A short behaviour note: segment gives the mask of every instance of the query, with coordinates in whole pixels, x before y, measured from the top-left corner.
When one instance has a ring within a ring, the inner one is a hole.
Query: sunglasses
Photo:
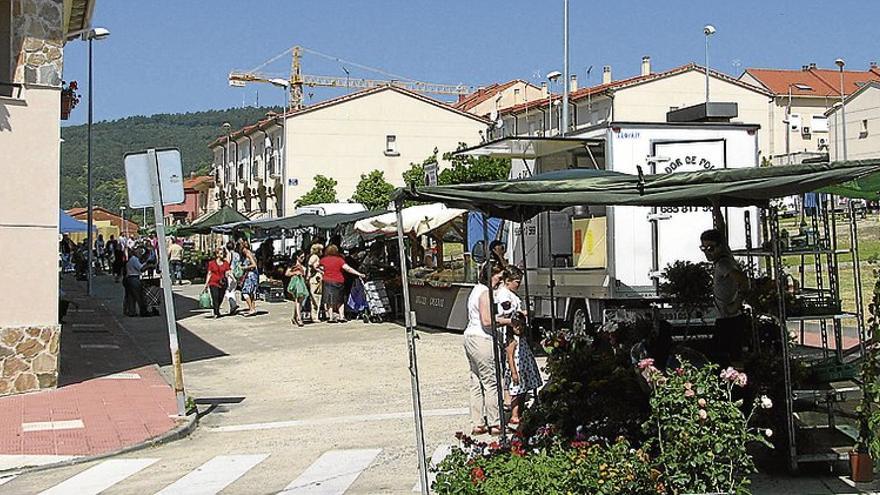
[[[702,246],[701,244],[700,249],[703,252],[709,252],[713,251],[717,249],[717,246],[711,246],[713,245],[707,246]]]

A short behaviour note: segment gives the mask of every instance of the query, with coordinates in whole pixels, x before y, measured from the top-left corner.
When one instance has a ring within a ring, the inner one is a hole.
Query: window
[[[812,132],[819,132],[824,133],[828,132],[828,125],[827,118],[823,115],[813,115],[811,118]]]
[[[789,124],[792,131],[798,131],[801,125],[801,118],[799,114],[790,114],[789,119]]]
[[[399,152],[397,151],[396,136],[394,135],[386,135],[386,142],[385,155],[390,156],[398,156]]]
[[[12,52],[12,0],[0,0],[0,83],[13,83],[13,66],[14,58]],[[4,95],[13,88],[10,86],[0,86],[0,95]]]
[[[860,133],[859,138],[866,138],[868,135],[868,120],[864,118],[861,122]]]

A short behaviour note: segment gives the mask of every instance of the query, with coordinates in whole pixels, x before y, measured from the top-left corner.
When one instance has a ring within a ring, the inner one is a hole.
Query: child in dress
[[[305,268],[303,264],[304,254],[301,250],[294,255],[294,263],[286,271],[286,276],[290,277],[290,281],[288,285],[287,290],[293,299],[294,304],[294,308],[291,320],[292,323],[300,327],[304,326],[302,315],[302,306],[308,294],[308,289],[305,282]]]
[[[519,424],[521,408],[529,392],[542,386],[542,380],[536,360],[523,333],[525,326],[525,321],[520,312],[512,317],[511,323],[508,327],[508,332],[506,348],[508,393],[510,394],[511,416],[508,423],[515,426]]]

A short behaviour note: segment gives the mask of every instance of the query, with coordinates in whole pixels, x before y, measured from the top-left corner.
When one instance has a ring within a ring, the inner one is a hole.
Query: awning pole
[[[525,242],[525,221],[523,215],[520,215],[520,239],[522,258],[523,279],[525,299],[526,319],[526,327],[531,334],[532,330],[530,325],[531,319],[531,309],[528,276],[527,259],[526,261],[527,254]],[[533,341],[533,335],[528,335],[529,338]]]
[[[502,359],[504,352],[501,347],[501,341],[498,337],[498,333],[496,317],[496,308],[494,298],[494,288],[491,284],[491,276],[492,270],[488,265],[492,263],[491,254],[489,247],[488,215],[484,211],[482,214],[485,261],[490,277],[487,283],[489,286],[488,295],[490,308],[491,322],[491,327],[493,346],[494,366],[497,386],[496,386],[502,445],[508,445],[507,430],[507,419],[504,414],[504,401],[502,373]]]
[[[555,336],[556,330],[557,306],[556,307],[555,290],[554,267],[555,261],[553,256],[552,237],[552,229],[550,212],[546,211],[547,227],[548,250],[549,256],[549,291],[551,314],[550,325],[551,323],[551,334]]]
[[[402,210],[402,205],[401,201],[395,201],[395,209],[397,220],[397,233],[404,308],[404,317],[409,360],[409,370],[410,374],[417,450],[419,465],[420,487],[422,495],[429,494],[428,468],[425,449],[425,445],[420,395],[420,389],[417,362],[414,314],[411,313],[408,282],[407,258],[404,240]]]

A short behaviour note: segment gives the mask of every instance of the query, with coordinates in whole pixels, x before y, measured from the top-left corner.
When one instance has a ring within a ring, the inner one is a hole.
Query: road
[[[198,400],[201,417],[199,428],[184,440],[102,461],[0,479],[2,493],[138,494],[143,493],[216,493],[222,489],[224,494],[317,493],[411,493],[418,479],[405,334],[400,326],[390,323],[315,324],[300,328],[290,325],[290,303],[259,304],[266,313],[252,317],[238,316],[207,320],[205,311],[196,309],[197,287],[175,288],[175,304],[178,309],[187,393]],[[419,353],[428,455],[453,443],[455,431],[468,429],[467,404],[468,369],[459,335],[442,332],[421,333]],[[162,365],[162,373],[170,377],[167,354],[167,338],[162,318],[124,318],[121,314],[120,287],[105,277],[98,277],[98,296],[104,298],[143,353]]]

